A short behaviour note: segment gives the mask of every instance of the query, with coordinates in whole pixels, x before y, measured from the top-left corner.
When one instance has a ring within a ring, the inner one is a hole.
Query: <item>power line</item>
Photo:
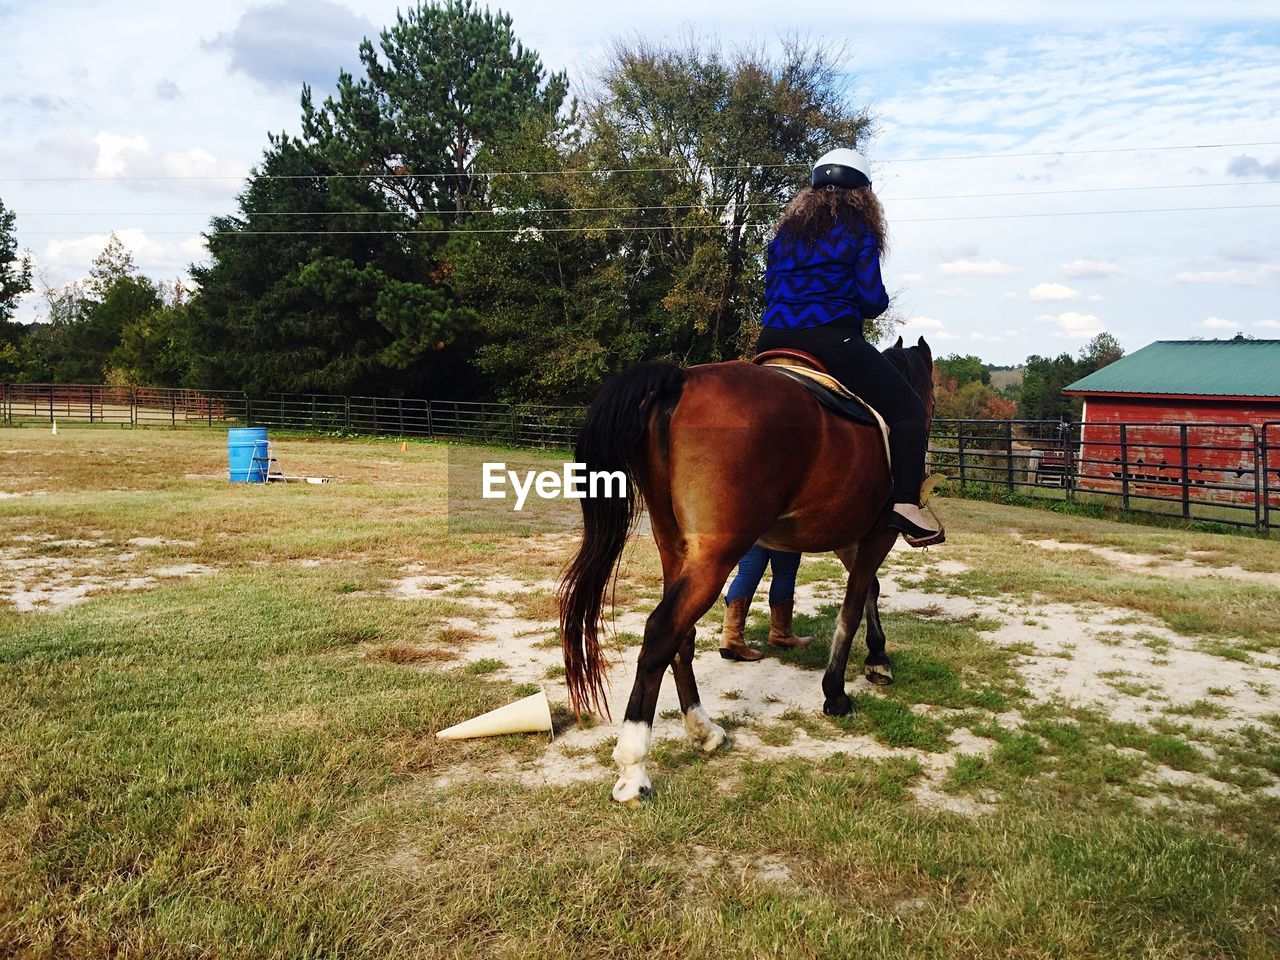
[[[684,172],[687,166],[605,168],[601,169],[527,170],[487,172],[423,172],[401,171],[317,174],[239,174],[172,176],[95,177],[74,176],[52,177],[18,177],[0,178],[0,183],[46,183],[79,182],[114,183],[131,182],[191,182],[259,180],[404,179],[425,179],[490,178],[524,176],[595,176],[636,173]],[[1197,150],[1280,145],[1280,141],[1250,141],[1244,142],[1189,144],[1131,147],[1117,147],[1008,153],[888,158],[879,162],[884,164],[1093,155],[1098,154],[1159,152],[1182,150]],[[757,164],[745,163],[702,166],[705,171],[747,169],[755,170],[808,168],[809,163]]]
[[[897,197],[881,196],[882,201],[906,202],[962,199],[1013,198],[1024,196],[1064,195],[1092,193],[1236,187],[1255,185],[1280,184],[1280,179],[1242,180],[1211,183],[1144,185],[982,193]],[[367,211],[263,211],[244,214],[216,214],[164,211],[131,213],[83,212],[25,213],[23,217],[193,217],[207,219],[222,216],[264,217],[381,216],[404,216],[404,211],[386,210]],[[590,207],[558,207],[531,209],[484,209],[467,211],[468,215],[536,215],[570,213],[627,212],[706,210],[710,212],[729,210],[730,204],[663,204]],[[769,207],[784,206],[790,201],[760,200],[747,202],[743,206]]]
[[[530,234],[585,232],[631,232],[693,230],[726,230],[731,224],[652,225],[606,224],[600,225],[539,227],[530,225],[517,228],[412,229],[400,230],[249,230],[221,231],[201,234],[207,237],[251,236],[413,236],[485,234]],[[1280,204],[1246,204],[1181,207],[1116,209],[1112,210],[1066,211],[1033,213],[951,216],[895,219],[894,223],[917,223],[1117,215],[1209,211],[1248,210],[1279,208]],[[745,229],[769,229],[774,225],[766,222],[747,222],[736,226]],[[152,236],[190,236],[190,231],[148,231]],[[69,231],[23,231],[30,235],[62,235]]]

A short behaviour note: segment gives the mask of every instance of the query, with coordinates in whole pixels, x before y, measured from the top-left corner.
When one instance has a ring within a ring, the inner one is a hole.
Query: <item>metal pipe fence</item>
[[[928,451],[928,469],[945,475],[963,491],[1018,493],[1027,496],[1078,502],[1111,503],[1128,512],[1210,522],[1265,531],[1274,529],[1280,513],[1280,422],[1244,423],[1093,422],[938,420],[933,425]]]
[[[1000,491],[1047,499],[1114,504],[1130,512],[1206,521],[1267,531],[1280,524],[1280,421],[1261,424],[1132,422],[1083,423],[1025,420],[935,420],[928,448],[928,469],[943,474],[963,492]],[[257,426],[294,431],[383,435],[543,448],[571,448],[585,415],[585,407],[317,394],[274,394],[254,398],[242,392],[97,385],[1,384],[0,419],[9,426],[61,421],[130,426]]]
[[[585,412],[583,407],[315,394],[272,394],[254,398],[242,392],[93,385],[43,384],[0,384],[0,421],[9,426],[59,421],[130,426],[257,426],[294,431],[387,435],[545,448],[572,447]]]

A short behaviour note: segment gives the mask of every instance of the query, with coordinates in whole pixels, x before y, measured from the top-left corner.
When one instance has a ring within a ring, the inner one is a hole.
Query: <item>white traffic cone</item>
[[[52,435],[57,436],[58,432],[56,420],[52,421]]]
[[[538,693],[437,732],[437,738],[444,740],[459,740],[516,733],[539,732],[551,732],[553,728],[550,706],[544,691]]]

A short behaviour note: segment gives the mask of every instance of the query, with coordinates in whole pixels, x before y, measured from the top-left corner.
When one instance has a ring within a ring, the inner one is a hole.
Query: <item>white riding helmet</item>
[[[871,186],[870,167],[866,158],[856,150],[845,148],[838,148],[825,153],[814,165],[810,182],[813,187],[833,186],[852,189]]]

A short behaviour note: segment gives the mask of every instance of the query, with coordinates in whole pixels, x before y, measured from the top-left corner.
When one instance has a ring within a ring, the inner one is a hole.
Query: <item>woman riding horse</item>
[[[868,162],[858,151],[839,148],[822,156],[812,168],[811,185],[800,192],[786,208],[769,247],[766,271],[766,304],[757,352],[780,348],[798,349],[817,357],[833,376],[877,410],[888,424],[894,504],[887,524],[904,535],[913,547],[942,543],[944,536],[921,510],[919,501],[926,454],[926,412],[919,396],[895,366],[864,338],[863,321],[881,316],[890,302],[881,277],[880,260],[886,248],[883,210],[871,187]]]
[[[752,545],[793,553],[835,553],[850,573],[821,683],[824,713],[846,717],[857,709],[845,686],[848,657],[865,608],[870,613],[865,671],[872,683],[891,680],[890,664],[874,609],[876,572],[900,533],[942,541],[918,511],[923,439],[933,410],[932,353],[923,338],[913,347],[893,346],[887,352],[903,373],[900,385],[860,337],[861,321],[875,308],[865,293],[877,276],[881,238],[866,211],[880,210],[869,190],[831,162],[818,173],[817,203],[806,190],[783,221],[776,253],[771,251],[771,324],[761,344],[796,346],[816,354],[896,424],[891,477],[879,428],[828,412],[806,387],[782,371],[738,361],[680,368],[668,363],[639,363],[604,384],[590,406],[575,448],[575,460],[589,471],[621,472],[625,479],[624,497],[591,494],[582,499],[583,540],[562,581],[560,608],[565,678],[573,710],[609,714],[605,603],[627,540],[644,505],[661,560],[664,593],[646,623],[614,756],[619,768],[612,796],[621,803],[639,803],[653,791],[645,766],[664,673],[671,669],[687,734],[696,747],[710,753],[726,743],[726,731],[711,719],[701,702],[694,672],[696,623],[716,601],[730,572]],[[784,304],[791,304],[792,325],[783,328]],[[814,240],[806,231],[813,223],[826,225]],[[827,192],[827,178],[845,181]]]

